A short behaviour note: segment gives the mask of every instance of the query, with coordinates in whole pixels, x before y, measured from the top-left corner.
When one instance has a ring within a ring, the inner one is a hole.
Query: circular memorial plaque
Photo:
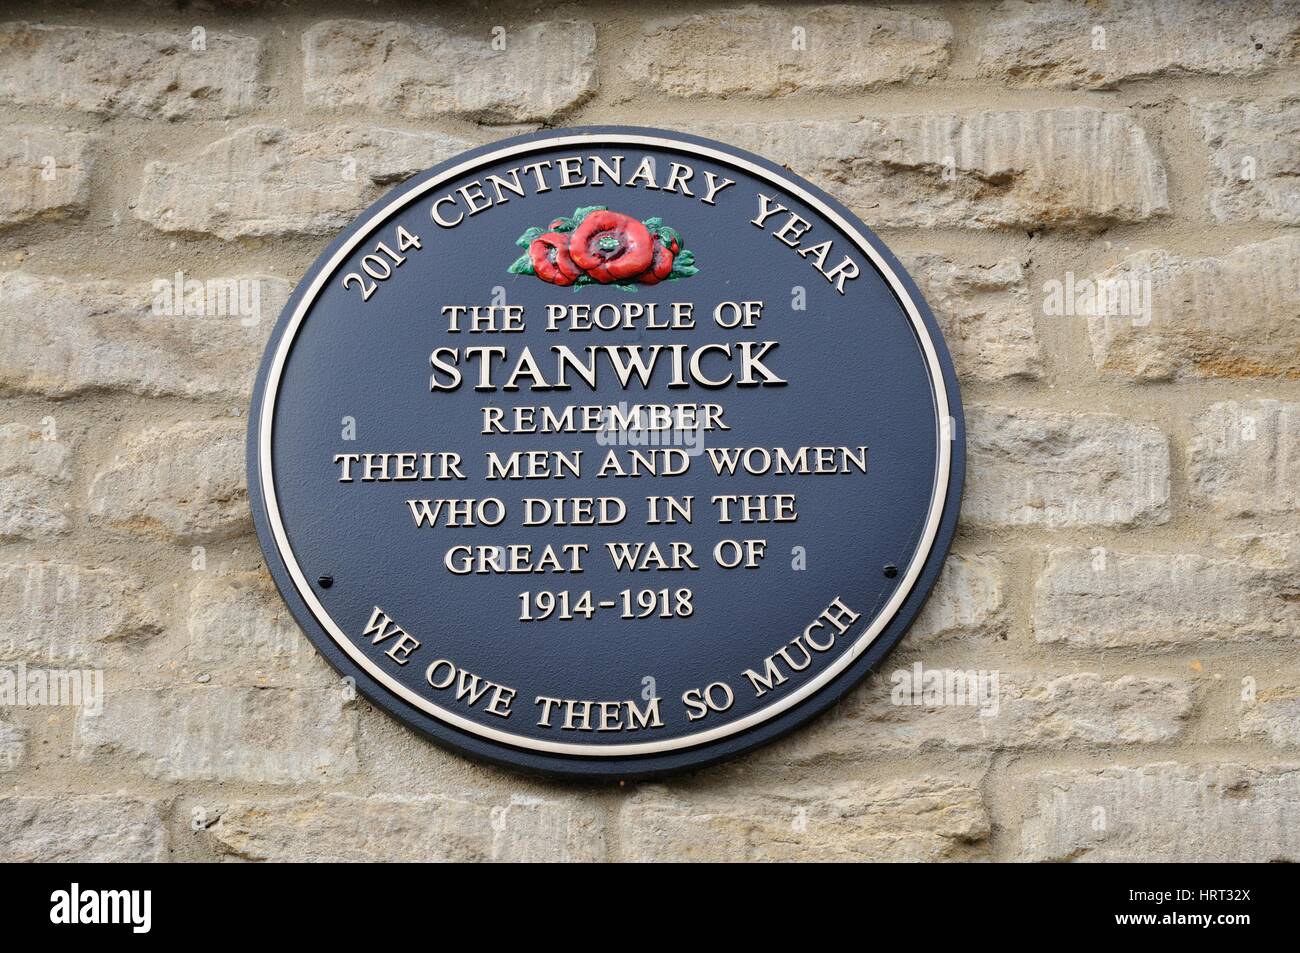
[[[562,775],[636,777],[707,764],[771,740],[827,708],[872,669],[904,634],[937,577],[957,520],[963,473],[963,421],[955,376],[935,321],[896,259],[849,211],[817,188],[764,158],[695,136],[618,126],[549,131],[496,143],[462,155],[392,190],[332,243],[297,287],[270,339],[249,417],[249,484],[260,541],[282,596],[317,648],[375,704],[436,740],[477,757]]]

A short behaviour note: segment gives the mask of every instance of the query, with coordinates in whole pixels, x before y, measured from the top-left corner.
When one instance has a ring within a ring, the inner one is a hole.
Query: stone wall
[[[0,859],[469,859],[1300,860],[1300,55],[1300,2],[1118,1],[720,7],[575,3],[483,7],[323,3],[105,5],[100,13],[48,3],[7,3],[0,26],[0,670],[48,684],[58,670],[102,676],[102,705],[0,704]],[[746,759],[661,783],[593,786],[543,782],[448,755],[353,697],[298,632],[268,580],[250,522],[241,446],[254,369],[283,300],[331,234],[396,182],[471,145],[545,125],[624,122],[696,131],[769,154],[843,198],[905,260],[941,321],[960,373],[970,422],[968,492],[954,552],[924,617],[880,672],[825,718]],[[997,674],[996,707],[893,704],[891,673],[914,667]]]

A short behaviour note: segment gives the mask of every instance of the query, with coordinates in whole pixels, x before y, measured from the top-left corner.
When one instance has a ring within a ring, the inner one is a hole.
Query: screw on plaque
[[[318,583],[321,588],[327,589],[333,586],[334,580],[331,575],[321,575],[318,579]]]
[[[886,577],[891,579],[896,577],[898,574],[898,568],[892,564],[888,564],[883,567],[883,573]]]

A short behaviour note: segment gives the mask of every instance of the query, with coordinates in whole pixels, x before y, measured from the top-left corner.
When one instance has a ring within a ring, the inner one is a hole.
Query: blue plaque
[[[299,284],[270,338],[250,412],[248,480],[260,542],[282,596],[319,651],[373,703],[436,741],[478,758],[559,775],[635,778],[704,765],[768,742],[827,709],[901,640],[939,574],[958,517],[964,464],[964,421],[954,371],[935,320],[896,258],[846,207],[776,163],[714,141],[650,128],[597,127],[547,131],[479,147],[393,189],[331,243]]]

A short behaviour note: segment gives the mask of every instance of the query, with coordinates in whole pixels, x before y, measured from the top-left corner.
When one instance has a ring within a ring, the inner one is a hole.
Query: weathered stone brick
[[[1300,631],[1300,587],[1294,565],[1280,561],[1210,557],[1189,553],[1118,553],[1099,548],[1092,550],[1057,549],[1050,552],[1035,589],[1033,615],[1034,636],[1038,642],[1066,642],[1093,647],[1259,641],[1266,639],[1293,640]]]
[[[1291,748],[1300,747],[1300,688],[1293,684],[1258,690],[1254,698],[1242,701],[1239,722],[1240,736],[1245,739],[1263,739],[1276,746]]]
[[[87,134],[48,127],[24,125],[6,127],[0,130],[0,225],[10,225],[36,220],[62,220],[83,215],[88,209],[90,178],[93,167],[96,138]]]
[[[1023,672],[981,672],[925,666],[920,674],[910,666],[889,665],[827,715],[760,755],[767,762],[806,762],[830,759],[851,761],[880,754],[905,754],[929,751],[976,751],[1054,749],[1168,742],[1180,736],[1193,709],[1192,691],[1186,682],[1170,678],[1131,676],[1109,679],[1091,672],[1052,676]]]
[[[647,84],[678,97],[743,97],[766,98],[794,93],[857,93],[893,84],[927,80],[946,73],[953,33],[951,25],[942,18],[881,8],[831,5],[784,11],[768,7],[750,6],[649,22],[641,39],[632,44],[623,73],[635,85]]]
[[[1211,150],[1211,189],[1208,207],[1215,219],[1227,222],[1273,222],[1292,225],[1300,224],[1300,96],[1273,100],[1242,100],[1193,104],[1193,115],[1200,134]]]
[[[61,534],[68,527],[69,493],[71,478],[71,447],[64,440],[46,440],[41,430],[19,423],[0,424],[0,540],[47,538]]]
[[[189,641],[186,652],[188,660],[199,665],[225,667],[234,666],[245,672],[258,672],[312,663],[315,652],[305,641],[291,615],[264,573],[242,572],[219,575],[204,571],[190,592],[187,618]]]
[[[1169,519],[1169,457],[1167,436],[1157,427],[1108,414],[1072,414],[1036,410],[975,407],[967,414],[968,474],[962,517],[974,526],[1040,526],[1051,529],[1079,526],[1131,526],[1163,523]]]
[[[908,643],[968,636],[996,637],[1005,631],[1004,567],[998,558],[986,555],[970,556],[950,553],[932,592],[907,635]]]
[[[1008,259],[989,266],[961,264],[937,255],[905,256],[904,263],[936,317],[961,378],[985,380],[1036,379],[1042,376],[1042,358],[1024,270],[1018,262]]]
[[[300,234],[326,234],[345,227],[366,205],[400,181],[469,147],[471,143],[438,133],[415,133],[382,129],[358,129],[341,126],[297,130],[263,125],[244,128],[208,146],[189,159],[175,162],[156,160],[147,164],[135,215],[163,231],[207,233],[229,240]]]
[[[430,742],[428,738],[368,705],[362,705],[358,718],[358,756],[363,784],[386,794],[412,794],[498,791],[502,775],[499,769],[468,758],[452,750]],[[520,793],[513,786],[508,793]]]
[[[1194,433],[1187,452],[1191,496],[1226,516],[1243,517],[1300,512],[1300,403],[1269,400],[1217,402],[1192,420]]]
[[[245,531],[251,527],[244,473],[244,421],[234,419],[202,422],[185,422],[161,429],[147,428],[128,437],[119,455],[93,479],[88,508],[90,524],[127,532],[166,536],[179,540],[222,539]]]
[[[266,96],[258,81],[260,43],[251,37],[209,32],[202,37],[203,49],[194,49],[196,38],[188,28],[171,33],[157,32],[120,33],[101,29],[13,22],[0,24],[0,101],[23,105],[78,109],[99,114],[149,119],[225,118],[247,110]]]
[[[589,20],[545,21],[519,28],[507,27],[498,49],[497,37],[461,35],[439,27],[404,23],[335,19],[315,24],[304,33],[304,101],[309,108],[364,107],[384,113],[396,112],[415,117],[455,114],[488,122],[550,121],[584,101],[596,90],[596,29]]]
[[[1266,568],[1278,568],[1293,567],[1300,570],[1300,534],[1266,530],[1253,530],[1240,534],[1224,536],[1215,534],[1212,541],[1217,550],[1234,558],[1246,560],[1254,565]]]
[[[47,661],[98,662],[112,644],[142,638],[159,631],[159,624],[150,617],[140,597],[139,584],[124,573],[112,568],[92,568],[48,561],[0,565],[0,658],[20,658]]]
[[[620,816],[625,861],[708,861],[861,860],[906,862],[967,859],[983,857],[991,823],[978,788],[961,780],[939,775],[874,783],[838,783],[797,791],[783,786],[760,791],[734,789],[709,793],[653,787],[643,788],[623,805]]]
[[[315,689],[206,686],[179,688],[117,688],[110,682],[100,715],[81,714],[76,721],[81,759],[91,761],[107,758],[132,764],[145,776],[167,780],[240,781],[264,784],[335,781],[356,773],[355,712],[346,702],[343,689]]]
[[[1093,279],[1096,295],[1088,322],[1094,362],[1105,373],[1145,381],[1206,378],[1300,377],[1300,238],[1288,236],[1239,248],[1221,257],[1190,258],[1159,250],[1139,252]]]
[[[0,775],[18,768],[25,758],[26,748],[26,732],[20,727],[0,720]]]
[[[234,803],[226,807],[209,833],[219,851],[245,859],[302,862],[336,862],[369,861],[378,858],[402,862],[473,862],[482,861],[543,862],[597,861],[605,859],[604,816],[598,805],[581,797],[556,796],[424,795],[414,796],[386,795],[358,796],[334,793],[320,797]]]
[[[1251,766],[1240,764],[1187,765],[1169,762],[1135,767],[1118,766],[1046,773],[1030,781],[1036,806],[1022,828],[1021,859],[1032,861],[1074,861],[1247,862],[1296,861],[1300,856],[1300,768],[1286,765]]]
[[[1033,4],[1015,1],[1001,4],[986,27],[979,55],[978,74],[1009,84],[1097,89],[1109,89],[1126,80],[1193,75],[1249,76],[1292,62],[1300,35],[1300,18],[1293,4],[1265,0],[1249,0],[1233,6],[1231,17],[1225,17],[1223,5],[1212,0],[1112,0],[1104,5],[1085,5],[1058,0]]]
[[[1166,173],[1145,135],[1129,113],[1087,107],[942,115],[900,115],[877,120],[691,124],[693,131],[761,153],[812,179],[859,212],[870,226],[987,228],[1102,227],[1115,223],[1144,221],[1168,211]]]
[[[265,340],[291,290],[287,281],[263,275],[201,279],[174,274],[147,284],[126,284],[116,281],[67,281],[61,278],[12,272],[0,275],[0,390],[39,394],[59,398],[107,389],[147,396],[167,396],[247,398]]]
[[[161,862],[168,857],[167,835],[160,802],[124,795],[90,796],[60,794],[45,796],[0,796],[0,862],[112,863]]]

